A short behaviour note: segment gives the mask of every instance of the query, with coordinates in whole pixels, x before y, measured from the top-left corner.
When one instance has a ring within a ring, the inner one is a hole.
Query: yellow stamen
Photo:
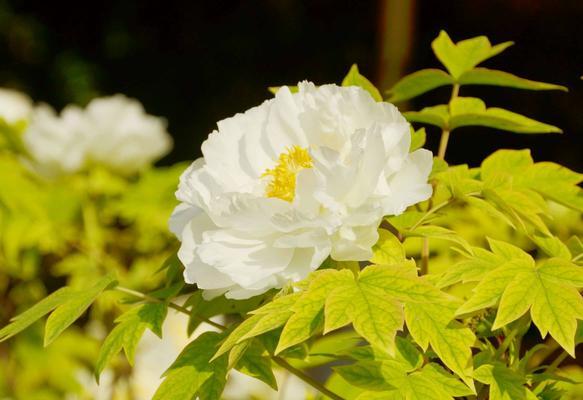
[[[288,202],[292,202],[295,196],[296,178],[297,173],[303,169],[308,168],[312,168],[312,160],[307,149],[294,145],[279,156],[278,163],[275,168],[266,170],[261,177],[270,176],[272,178],[266,188],[266,196],[279,198]]]

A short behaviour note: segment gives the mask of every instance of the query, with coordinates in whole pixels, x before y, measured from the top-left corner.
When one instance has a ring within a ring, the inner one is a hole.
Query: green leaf
[[[239,371],[254,378],[261,380],[275,390],[278,391],[277,382],[272,370],[272,364],[271,359],[268,354],[265,354],[264,348],[256,341],[251,341],[250,345],[239,360],[235,368]]]
[[[405,237],[421,237],[437,239],[449,241],[459,245],[470,254],[474,251],[473,250],[469,243],[455,232],[449,229],[438,226],[430,225],[426,225],[417,227],[413,230],[404,232]]]
[[[474,371],[474,376],[476,380],[489,385],[489,398],[492,400],[536,400],[537,396],[532,393],[526,386],[526,378],[511,370],[501,363],[483,365]]]
[[[117,320],[118,323],[105,339],[99,353],[95,366],[94,374],[98,382],[102,372],[107,365],[123,348],[130,364],[132,366],[136,348],[146,328],[148,328],[159,337],[162,338],[162,326],[167,314],[167,305],[164,303],[147,303],[134,308],[122,315]]]
[[[408,261],[401,264],[385,265],[370,265],[363,269],[359,277],[359,282],[369,286],[383,290],[389,296],[401,302],[410,303],[430,303],[442,301],[449,298],[449,297],[427,282],[417,276],[417,270],[414,262]]]
[[[475,336],[469,328],[456,321],[454,317],[456,305],[455,301],[442,302],[444,301],[424,304],[416,303],[407,303],[405,307],[405,315],[407,326],[414,340],[425,350],[429,344],[445,365],[458,375],[473,390],[472,374],[473,370],[471,349],[475,340]]]
[[[549,162],[541,162],[533,165],[519,177],[517,184],[527,187],[539,193],[546,198],[550,199],[566,206],[580,212],[583,212],[583,191],[578,185],[583,179],[583,175],[570,170],[567,168],[557,164]]]
[[[262,295],[253,297],[245,300],[239,300],[227,299],[223,296],[216,297],[210,300],[205,300],[202,295],[202,291],[197,291],[185,302],[185,307],[190,307],[191,315],[189,319],[188,330],[189,336],[202,322],[201,318],[211,318],[218,315],[243,315],[248,312],[257,308],[264,300],[266,296]]]
[[[113,276],[109,275],[104,277],[89,289],[77,292],[73,298],[57,307],[49,317],[46,322],[45,329],[44,345],[47,346],[53,341],[68,327],[80,317],[103,291],[118,284]]]
[[[436,105],[438,106],[426,107],[419,111],[414,111],[404,112],[403,114],[409,122],[415,122],[428,124],[436,126],[442,129],[446,128],[448,124],[449,116],[448,105]]]
[[[368,284],[367,276],[367,269],[360,275],[363,279],[347,281],[346,284],[336,287],[328,296],[325,307],[326,319],[325,332],[337,329],[351,322],[356,332],[364,338],[372,345],[388,351],[394,354],[394,344],[396,332],[402,329],[404,320],[402,305],[375,284]]]
[[[381,361],[394,360],[402,364],[406,372],[410,372],[419,369],[423,364],[423,356],[416,346],[408,339],[397,336],[395,342],[395,354],[393,355],[381,349],[369,345],[367,346],[360,346],[349,349],[344,353],[352,359],[359,361]]]
[[[457,311],[458,315],[464,314],[499,304],[497,314],[492,329],[495,330],[512,322],[519,318],[529,310],[534,323],[538,328],[544,338],[548,332],[569,354],[574,356],[575,336],[577,325],[577,320],[583,319],[583,300],[577,289],[583,287],[583,269],[565,259],[553,258],[544,261],[538,265],[525,253],[520,259],[516,258],[503,264],[485,275],[482,281],[475,287],[472,297],[461,307]]]
[[[343,287],[354,281],[354,276],[352,272],[348,270],[324,270],[313,275],[313,280],[311,281],[307,291],[301,294],[298,300],[290,307],[293,314],[285,325],[276,350],[276,354],[294,345],[302,342],[308,339],[320,327],[323,322],[323,311],[326,300],[330,293],[337,287]]]
[[[562,131],[557,127],[543,123],[504,109],[492,107],[493,108],[487,108],[482,100],[476,98],[462,97],[457,97],[450,102],[450,108],[451,116],[449,120],[449,129],[452,130],[466,126],[482,126],[519,133],[561,133]]]
[[[396,236],[387,230],[383,229],[379,229],[379,239],[372,249],[373,253],[373,257],[369,260],[375,264],[394,264],[404,262],[406,259],[405,251],[402,244]]]
[[[562,242],[558,237],[554,236],[549,236],[541,234],[535,234],[532,238],[536,245],[550,257],[555,257],[562,258],[567,260],[571,260],[572,256],[567,245]]]
[[[227,357],[223,356],[217,359],[210,361],[223,335],[212,332],[206,332],[193,341],[183,350],[174,363],[164,374],[165,378],[155,394],[152,400],[176,400],[193,399],[198,393],[201,398],[212,399],[219,399],[226,379],[227,367]]]
[[[516,186],[514,190],[510,189],[486,189],[482,192],[484,199],[496,207],[511,220],[512,224],[518,227],[528,235],[536,234],[536,229],[546,235],[551,235],[542,217],[545,217],[547,210],[547,205],[539,195],[528,189],[522,189]]]
[[[383,362],[365,362],[345,367],[334,368],[345,380],[354,385],[371,390],[361,394],[357,399],[367,400],[372,399],[428,399],[453,400],[454,396],[472,395],[472,391],[441,368],[435,364],[428,364],[421,370],[408,374],[398,362],[390,361]],[[389,390],[394,387],[397,390]]]
[[[383,101],[382,96],[376,87],[365,77],[361,75],[356,64],[353,64],[350,69],[348,73],[342,82],[342,86],[356,86],[360,87],[365,90],[378,102]]]
[[[454,79],[449,75],[443,71],[438,69],[425,69],[413,73],[404,77],[391,88],[388,92],[390,102],[398,102],[410,99],[442,86],[454,84]]]
[[[473,254],[468,260],[464,260],[452,266],[443,276],[438,283],[438,287],[443,288],[457,283],[476,282],[481,280],[483,276],[506,261],[503,257],[500,256],[481,248],[475,247],[473,249]]]
[[[333,368],[343,379],[356,386],[371,390],[377,391],[390,390],[396,388],[390,384],[389,377],[384,375],[383,371],[384,365],[382,362],[368,361],[362,361],[355,364]],[[404,370],[402,374],[406,374]]]
[[[569,91],[566,87],[558,85],[535,81],[522,78],[506,72],[484,68],[476,68],[462,74],[459,78],[458,83],[462,85],[486,85],[507,87],[519,89],[532,90],[554,90]]]
[[[285,323],[293,313],[290,309],[298,299],[301,293],[295,293],[290,295],[279,297],[259,309],[254,311],[252,315],[246,319],[233,330],[221,345],[216,354],[214,355],[213,360],[221,356],[232,349],[236,345],[261,334],[278,328],[285,324]]]
[[[534,163],[529,150],[499,150],[484,160],[481,167],[482,180],[490,187],[504,186],[515,188],[525,188],[535,191],[546,198],[557,202],[578,211],[583,212],[583,191],[578,185],[583,179],[583,174],[577,173],[557,164],[549,162]]]
[[[493,46],[490,43],[487,37],[481,36],[454,43],[445,31],[441,31],[438,37],[432,43],[432,48],[436,56],[455,79],[459,79],[462,74],[473,69],[476,66],[487,59],[492,57],[500,53],[513,44],[512,42],[506,42]]]
[[[425,128],[421,128],[416,131],[411,128],[411,142],[409,152],[412,152],[424,146],[426,142],[426,135]]]
[[[466,198],[467,195],[473,193],[479,193],[484,185],[476,178],[476,174],[474,170],[470,170],[467,165],[459,165],[450,167],[445,170],[434,175],[435,179],[444,184],[449,190],[453,197],[462,198],[467,201],[471,201],[470,198]]]
[[[4,341],[19,333],[44,316],[54,309],[70,300],[75,296],[76,292],[68,287],[63,287],[54,292],[24,312],[11,319],[11,323],[0,330],[0,342]]]

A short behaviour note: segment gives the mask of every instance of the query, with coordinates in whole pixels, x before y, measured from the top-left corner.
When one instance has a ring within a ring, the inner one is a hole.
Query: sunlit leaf
[[[394,102],[398,102],[410,99],[442,86],[454,84],[454,79],[449,75],[443,71],[438,69],[425,69],[413,73],[404,77],[398,82],[388,91],[389,97],[389,101]]]
[[[512,42],[506,42],[493,46],[490,43],[487,37],[481,36],[454,43],[445,31],[441,31],[438,37],[432,43],[432,48],[436,56],[456,80],[464,73],[469,71],[482,62],[500,53],[513,44]]]
[[[486,85],[507,87],[519,89],[532,90],[554,90],[569,91],[566,87],[558,85],[541,82],[525,79],[509,73],[501,71],[484,68],[475,68],[464,73],[460,76],[458,82],[462,85]]]

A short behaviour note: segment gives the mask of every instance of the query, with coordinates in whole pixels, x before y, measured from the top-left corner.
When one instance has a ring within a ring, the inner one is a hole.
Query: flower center
[[[279,198],[288,202],[292,202],[295,196],[296,178],[297,173],[303,169],[312,167],[312,160],[307,149],[294,145],[279,156],[278,163],[273,169],[267,169],[261,177],[270,176],[271,180],[266,188],[266,196]]]

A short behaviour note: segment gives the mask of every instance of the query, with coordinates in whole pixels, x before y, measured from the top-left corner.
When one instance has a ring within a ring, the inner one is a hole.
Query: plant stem
[[[546,370],[545,373],[550,373],[557,369],[560,365],[569,355],[567,352],[563,351],[550,365]]]
[[[561,348],[559,344],[550,337],[545,343],[547,347],[540,350],[533,354],[531,358],[528,363],[528,369],[531,370],[541,365],[545,360],[549,356],[558,349]]]
[[[216,328],[220,330],[226,330],[226,327],[211,320],[192,313],[188,309],[175,303],[169,302],[168,307],[185,314],[191,316]],[[118,285],[115,289],[121,292],[140,298],[149,302],[158,303],[162,303],[163,301],[159,299],[137,291],[127,288]]]
[[[296,376],[306,383],[310,385],[319,391],[323,394],[335,400],[344,400],[344,398],[331,391],[315,379],[304,373],[300,370],[294,367],[283,359],[277,356],[272,356],[274,362]]]
[[[452,198],[438,205],[431,208],[410,228],[409,227],[409,231],[413,231],[414,230],[422,224],[429,216],[433,214],[440,209],[452,203],[455,200]]]
[[[423,240],[422,247],[420,275],[426,275],[428,272],[429,255],[430,251],[429,244],[429,238],[425,237]]]
[[[495,356],[495,358],[500,358],[505,352],[512,343],[513,343],[514,339],[519,332],[519,330],[517,329],[513,329],[505,338],[503,342],[500,346],[496,351]]]
[[[444,160],[450,134],[450,129],[445,127],[442,131],[438,153],[437,157],[442,160]],[[454,84],[452,90],[450,101],[454,100],[458,96],[460,87],[459,84]]]
[[[400,242],[404,242],[404,238],[403,235],[399,232],[397,228],[388,221],[385,218],[381,223],[380,227],[386,229],[392,233]]]

